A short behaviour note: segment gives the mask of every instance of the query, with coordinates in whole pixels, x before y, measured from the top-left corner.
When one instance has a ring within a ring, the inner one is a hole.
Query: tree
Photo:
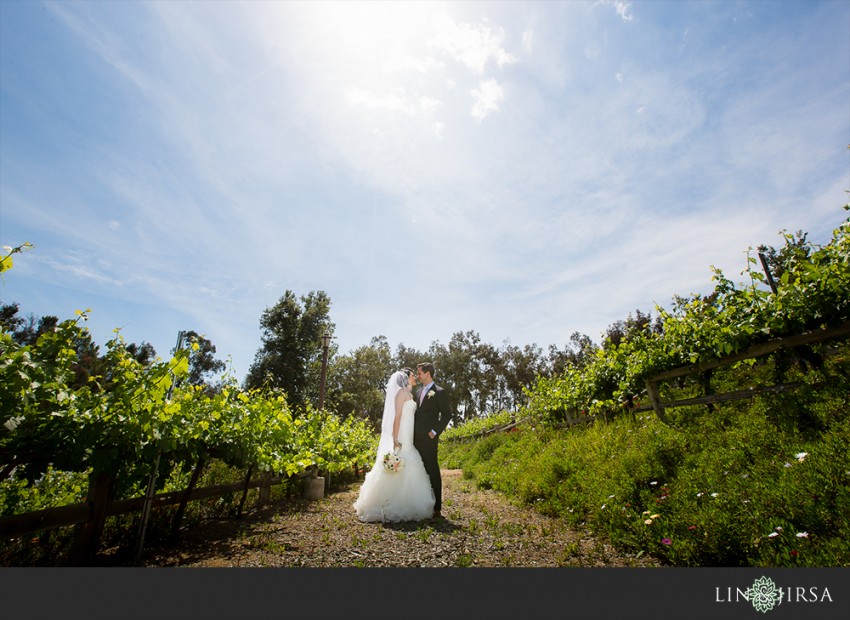
[[[497,355],[491,344],[482,342],[478,333],[471,330],[466,332],[458,332],[454,333],[447,347],[436,342],[431,345],[428,354],[436,366],[436,381],[448,388],[456,413],[456,425],[465,420],[483,415],[487,412],[489,402],[496,389],[496,379],[495,375]]]
[[[585,366],[590,360],[598,348],[589,336],[575,331],[570,337],[570,341],[564,349],[560,350],[554,345],[549,345],[548,366],[547,372],[551,376],[562,375],[569,366],[581,367]]]
[[[43,333],[55,330],[59,322],[58,317],[49,315],[37,318],[31,313],[25,317],[18,316],[19,306],[17,302],[0,307],[0,323],[16,342],[24,346],[33,345]]]
[[[343,417],[354,416],[368,420],[375,430],[380,430],[383,411],[386,383],[390,375],[397,369],[393,361],[389,344],[384,336],[372,337],[369,345],[363,346],[346,355],[337,357],[329,370],[328,377],[328,399],[335,411]]]
[[[292,291],[287,290],[277,303],[264,311],[260,319],[262,345],[256,354],[245,381],[245,387],[249,389],[266,387],[281,390],[286,393],[290,405],[296,408],[318,398],[322,356],[321,337],[325,329],[332,333],[334,327],[329,318],[330,300],[323,291],[312,291],[299,299]]]
[[[209,374],[223,371],[227,365],[222,361],[215,359],[216,347],[210,340],[194,331],[189,330],[185,334],[186,342],[197,344],[197,348],[189,346],[189,373],[186,381],[191,385],[198,386],[208,384],[204,376]]]
[[[795,264],[809,260],[812,248],[807,239],[808,233],[799,230],[793,234],[784,232],[785,244],[778,251],[774,247],[761,244],[758,248],[758,252],[764,256],[770,275],[775,283],[779,283],[786,272],[793,273]]]
[[[497,409],[516,409],[526,401],[525,389],[530,388],[535,384],[537,376],[544,370],[544,363],[542,351],[536,344],[526,345],[522,348],[506,342],[499,355],[499,374],[500,391],[502,398]]]
[[[407,347],[401,342],[397,347],[394,357],[394,370],[405,368],[409,368],[415,370],[418,363],[429,360],[426,355],[415,349]]]
[[[131,357],[144,366],[150,365],[156,358],[156,350],[151,344],[143,341],[141,345],[134,343],[127,344],[124,348],[130,353]]]
[[[616,348],[622,343],[628,341],[639,333],[660,333],[662,329],[660,317],[656,317],[655,323],[653,325],[651,313],[644,313],[637,309],[634,318],[630,312],[626,320],[617,321],[609,326],[603,339],[602,349]]]
[[[15,333],[24,325],[24,319],[18,315],[19,309],[19,304],[16,303],[0,305],[0,327],[14,337]]]

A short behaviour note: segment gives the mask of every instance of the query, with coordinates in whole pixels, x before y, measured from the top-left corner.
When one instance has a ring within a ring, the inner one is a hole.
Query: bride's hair
[[[407,386],[409,382],[409,377],[411,373],[412,375],[412,370],[408,368],[403,368],[397,372],[397,379],[396,377],[397,384],[401,389]]]
[[[396,408],[398,403],[397,398],[402,391],[409,386],[409,375],[406,368],[392,373],[388,379],[386,385],[386,391],[381,423],[381,432],[376,459],[373,469],[380,469],[382,456],[394,448],[393,431],[393,427],[396,414]]]

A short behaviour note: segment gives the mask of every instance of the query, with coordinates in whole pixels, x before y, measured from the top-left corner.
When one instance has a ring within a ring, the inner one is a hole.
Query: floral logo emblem
[[[773,609],[776,605],[781,603],[781,592],[773,581],[768,577],[762,577],[756,580],[751,587],[745,592],[746,597],[757,611],[764,613]]]

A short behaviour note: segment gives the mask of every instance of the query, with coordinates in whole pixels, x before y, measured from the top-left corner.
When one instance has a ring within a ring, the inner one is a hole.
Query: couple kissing
[[[439,437],[454,416],[447,391],[435,382],[435,367],[430,361],[417,364],[416,371],[406,368],[394,372],[387,381],[380,437],[376,458],[372,468],[366,475],[357,500],[353,505],[359,519],[365,522],[385,522],[418,521],[441,516],[442,502],[442,483],[438,458]]]

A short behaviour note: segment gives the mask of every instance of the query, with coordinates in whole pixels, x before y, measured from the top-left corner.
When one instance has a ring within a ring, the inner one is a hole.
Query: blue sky
[[[285,293],[327,292],[340,354],[368,344],[373,335],[425,351],[434,340],[447,344],[454,332],[474,330],[488,343],[563,347],[576,330],[598,341],[607,326],[635,311],[669,305],[672,296],[709,291],[713,264],[738,282],[749,246],[782,244],[780,232],[802,230],[822,244],[844,218],[850,179],[850,2],[394,2],[115,2],[0,2],[0,246],[35,245],[0,282],[1,303],[19,302],[22,313],[72,318],[76,309],[91,309],[88,327],[102,346],[118,327],[127,342],[148,342],[167,358],[181,328],[205,333],[241,380],[260,345],[259,315]]]

